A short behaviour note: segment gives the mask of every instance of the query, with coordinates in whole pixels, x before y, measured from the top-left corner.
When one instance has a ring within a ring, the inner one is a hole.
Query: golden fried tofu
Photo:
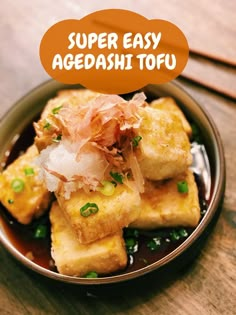
[[[200,209],[198,197],[198,190],[192,173],[189,169],[186,173],[180,175],[173,179],[162,182],[154,182],[148,181],[146,184],[145,191],[141,196],[141,210],[139,218],[130,225],[131,227],[143,229],[153,229],[165,227],[178,227],[176,226],[194,227],[198,224],[200,217]],[[188,186],[188,193],[179,193],[176,183],[186,181]]]
[[[190,143],[181,121],[178,116],[169,112],[155,109],[149,107],[139,108],[139,113],[142,118],[142,122],[137,132],[142,138],[136,150],[137,157],[144,177],[151,180],[160,180],[174,177],[184,172],[191,163],[192,161],[192,157],[190,151]]]
[[[53,109],[59,107],[64,105],[62,104],[69,104],[74,107],[85,104],[86,103],[94,99],[100,95],[100,93],[85,89],[70,89],[66,90],[63,90],[59,91],[57,96],[54,98],[49,100],[46,105],[41,115],[41,119],[46,119],[49,114],[51,114]]]
[[[127,256],[124,241],[122,237],[122,231],[117,232],[117,233],[87,245],[84,245],[79,242],[77,236],[65,218],[57,202],[54,202],[50,212],[51,229],[52,249],[52,256],[54,259],[59,273],[70,276],[84,276],[89,272],[93,271],[99,274],[108,274],[126,267],[127,261]]]
[[[68,105],[74,107],[82,105],[94,99],[100,95],[100,93],[95,92],[85,89],[79,89],[77,90],[63,90],[58,92],[58,96],[48,101],[41,115],[40,120],[36,123],[34,123],[34,127],[36,132],[35,143],[39,151],[45,148],[49,145],[53,143],[58,136],[60,136],[60,131],[58,127],[54,125],[55,118],[53,113],[57,113],[63,105]]]
[[[29,224],[33,218],[36,218],[42,215],[48,207],[50,199],[50,194],[43,183],[38,178],[39,167],[33,163],[38,154],[38,151],[35,145],[32,145],[27,151],[6,168],[0,175],[0,201],[11,214],[15,218],[22,224]]]
[[[77,235],[80,242],[84,244],[90,243],[114,233],[120,231],[123,227],[127,227],[131,222],[138,218],[140,210],[139,205],[140,201],[140,197],[137,191],[132,190],[123,184],[116,187],[113,196],[105,196],[99,192],[94,192],[86,193],[82,189],[71,194],[70,199],[66,200],[62,195],[58,194],[57,199],[67,218]],[[89,203],[96,204],[99,210],[95,213],[87,217],[81,215],[80,209]]]
[[[181,120],[185,131],[188,135],[190,138],[192,134],[192,129],[184,114],[177,104],[176,103],[174,99],[170,97],[164,97],[153,101],[150,104],[151,107],[157,109],[162,110],[176,114]]]

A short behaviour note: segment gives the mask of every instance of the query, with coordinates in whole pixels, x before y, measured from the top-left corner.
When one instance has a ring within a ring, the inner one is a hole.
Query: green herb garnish
[[[46,237],[47,235],[47,226],[42,224],[38,225],[34,233],[34,238],[38,239],[42,239]]]
[[[52,109],[52,112],[55,116],[55,114],[59,114],[58,113],[63,106],[62,105],[57,107],[56,107]]]
[[[123,175],[119,173],[115,172],[112,172],[111,170],[110,175],[116,182],[117,182],[121,184],[123,184]]]
[[[137,147],[140,141],[141,139],[142,141],[142,137],[140,136],[135,136],[132,140],[133,147]]]
[[[128,254],[132,254],[136,252],[137,252],[138,248],[138,243],[136,239],[134,238],[127,238],[125,239],[126,249]]]
[[[184,238],[188,236],[188,231],[187,233],[186,229],[183,228],[179,230],[178,233],[180,236]]]
[[[100,183],[104,186],[102,187],[97,187],[97,191],[100,191],[103,195],[107,196],[111,196],[113,195],[115,191],[115,187],[117,187],[112,183],[114,182],[109,181],[105,181],[105,180]]]
[[[18,178],[15,178],[11,183],[11,187],[14,192],[19,193],[23,191],[24,190],[25,184],[23,180]]]
[[[128,238],[129,237],[133,237],[138,238],[139,234],[139,231],[136,229],[135,229],[128,228],[124,229],[124,236]]]
[[[14,200],[12,199],[8,199],[8,203],[11,204],[15,203],[14,202]]]
[[[34,169],[32,168],[26,168],[25,167],[24,172],[26,176],[31,176],[35,174],[34,171]]]
[[[161,239],[157,237],[158,238],[154,238],[147,243],[147,247],[152,251],[154,251],[158,249],[160,247],[161,243]]]
[[[91,271],[89,272],[83,277],[88,278],[98,278],[98,274],[94,271]]]
[[[52,141],[57,143],[61,141],[62,137],[62,135],[58,135],[58,136],[52,139]]]
[[[48,122],[47,121],[43,127],[45,129],[49,130],[51,126],[52,125]]]
[[[179,233],[175,230],[174,230],[170,232],[170,236],[172,241],[177,241],[181,238],[180,237]]]
[[[185,181],[179,181],[181,182],[177,182],[177,186],[178,192],[183,193],[188,193],[188,183]]]
[[[80,209],[80,213],[83,217],[87,217],[98,212],[99,210],[99,209],[96,203],[87,203],[82,207]]]

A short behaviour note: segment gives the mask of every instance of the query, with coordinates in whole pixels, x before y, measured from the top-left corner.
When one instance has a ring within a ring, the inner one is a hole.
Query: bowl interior
[[[65,276],[41,267],[28,259],[18,251],[5,231],[1,219],[0,222],[0,239],[9,252],[23,264],[35,271],[48,277],[65,282],[80,284],[102,284],[113,283],[132,279],[158,269],[172,261],[179,255],[190,247],[203,232],[207,227],[214,216],[218,206],[224,190],[225,169],[224,162],[223,150],[220,138],[217,129],[207,113],[184,91],[177,84],[171,83],[160,85],[149,85],[142,90],[151,98],[156,98],[164,96],[170,96],[174,98],[182,109],[188,118],[192,120],[199,128],[203,137],[203,141],[205,146],[210,163],[210,169],[212,181],[211,184],[211,194],[210,203],[207,212],[197,227],[187,239],[170,253],[163,258],[147,266],[132,272],[94,279],[90,279]],[[23,131],[41,111],[46,104],[47,100],[55,96],[58,90],[69,88],[82,88],[78,85],[74,86],[66,85],[50,80],[35,89],[16,103],[0,122],[0,132],[4,141],[0,149],[0,160],[3,164],[7,157],[12,146],[18,137]]]

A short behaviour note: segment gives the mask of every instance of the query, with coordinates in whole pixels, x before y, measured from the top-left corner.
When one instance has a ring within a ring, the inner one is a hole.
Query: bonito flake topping
[[[75,191],[82,188],[87,191],[95,190],[100,186],[102,181],[111,179],[110,172],[113,171],[120,173],[124,179],[124,184],[134,187],[140,192],[143,192],[143,188],[144,180],[134,154],[133,149],[132,140],[136,135],[135,131],[139,128],[141,122],[141,118],[138,113],[138,108],[144,105],[146,97],[143,93],[137,93],[131,100],[127,101],[117,95],[100,95],[88,103],[76,106],[70,106],[70,103],[66,103],[55,113],[49,113],[48,119],[52,124],[52,129],[57,131],[57,143],[51,142],[46,148],[42,150],[38,159],[38,163],[41,167],[41,177],[45,180],[47,187],[50,191],[64,193],[65,198],[69,198],[71,192]],[[36,133],[40,128],[35,124]],[[44,136],[41,131],[40,137]]]

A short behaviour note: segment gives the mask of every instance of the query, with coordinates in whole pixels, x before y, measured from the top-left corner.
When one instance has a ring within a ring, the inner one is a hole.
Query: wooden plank
[[[236,100],[236,68],[231,66],[195,55],[191,54],[189,58],[188,62],[182,74],[181,75],[196,82],[216,91],[232,98]]]
[[[236,66],[236,0],[230,0],[225,1],[221,0],[190,0],[186,1],[182,0],[172,0],[164,1],[160,0],[138,1],[130,1],[122,0],[112,5],[112,7],[123,8],[133,10],[149,18],[158,19],[165,19],[177,25],[184,33],[188,40],[190,48],[193,52]],[[111,3],[109,0],[104,0],[100,2],[85,1],[81,6],[86,13],[105,8],[111,7]]]

